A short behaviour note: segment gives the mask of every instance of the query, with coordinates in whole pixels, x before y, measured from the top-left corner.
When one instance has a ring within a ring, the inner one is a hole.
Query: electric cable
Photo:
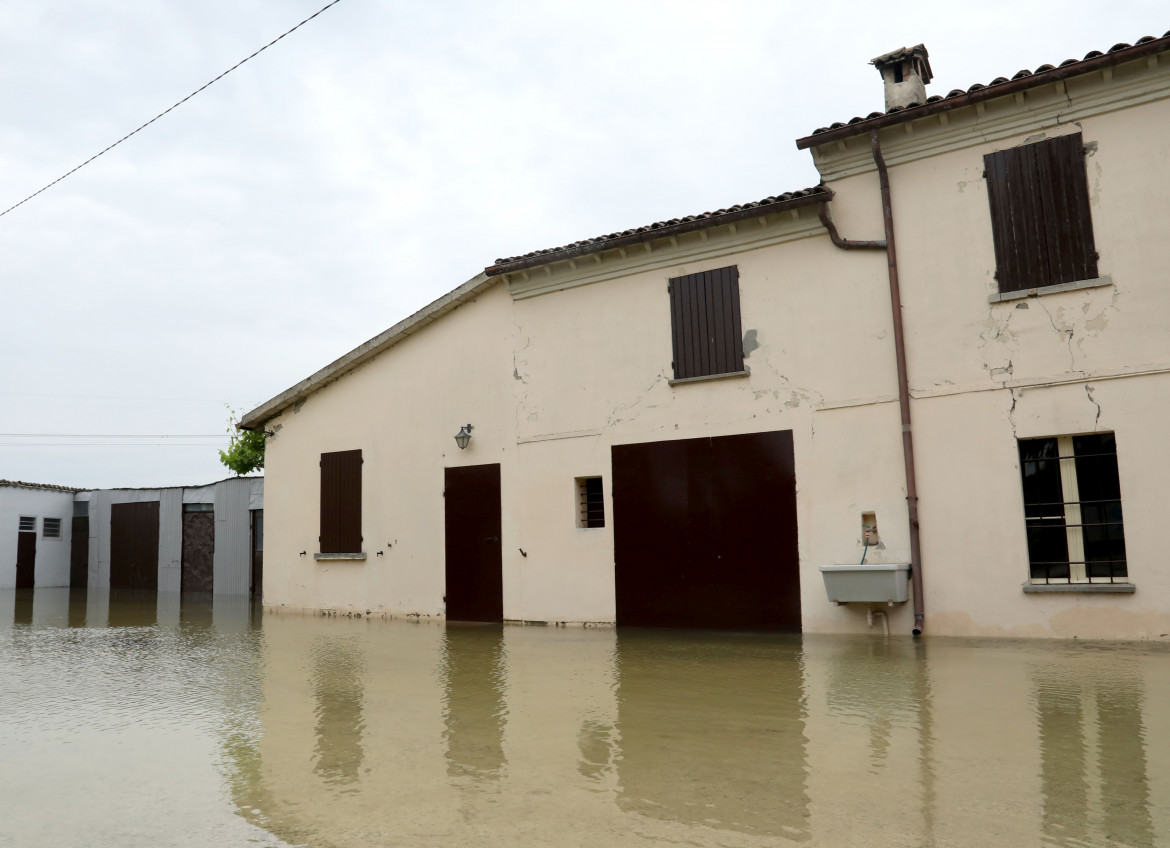
[[[124,142],[186,102],[282,39],[303,26],[342,0],[332,0],[327,5],[237,63],[134,130],[37,191],[0,213],[2,217],[49,189]]]

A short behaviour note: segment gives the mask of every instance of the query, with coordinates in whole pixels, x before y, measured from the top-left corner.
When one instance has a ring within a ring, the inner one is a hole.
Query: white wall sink
[[[908,581],[910,565],[905,563],[837,565],[820,566],[829,600],[836,603],[905,603],[909,597]]]

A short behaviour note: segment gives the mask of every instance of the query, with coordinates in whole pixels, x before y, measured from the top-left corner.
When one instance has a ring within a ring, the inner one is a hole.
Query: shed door
[[[36,542],[37,536],[35,531],[29,532],[25,531],[18,534],[16,573],[16,589],[34,588],[35,575]]]
[[[616,446],[612,447],[617,621],[618,625],[801,630],[793,444],[791,430],[762,433]]]
[[[158,580],[159,510],[159,501],[137,503],[115,504],[111,506],[110,567],[110,589],[138,589],[157,590]]]
[[[445,468],[445,534],[446,616],[450,621],[500,622],[503,618],[502,583],[500,464]]]
[[[77,588],[83,588],[87,586],[88,580],[89,530],[89,518],[85,516],[74,516],[72,520],[72,528],[70,558],[70,586]]]
[[[212,593],[214,588],[213,583],[213,560],[215,533],[214,511],[210,510],[191,510],[190,507],[202,507],[204,504],[186,504],[182,517],[181,592],[186,593]]]

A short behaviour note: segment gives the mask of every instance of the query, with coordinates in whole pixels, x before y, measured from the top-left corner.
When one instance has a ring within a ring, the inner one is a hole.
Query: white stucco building
[[[70,581],[70,558],[74,496],[78,490],[61,486],[14,481],[0,480],[0,549],[0,589],[31,588],[35,585],[54,587],[68,586]]]
[[[819,130],[797,142],[815,158],[822,185],[504,260],[245,416],[243,426],[268,430],[265,608],[534,622],[765,627],[820,632],[865,631],[883,611],[893,631],[964,635],[1154,638],[1170,630],[1170,571],[1163,565],[1159,512],[1170,447],[1160,438],[1170,380],[1170,285],[1170,40],[1170,34],[943,95],[929,95],[930,66],[922,46],[878,57],[889,109]],[[889,605],[875,594],[841,606],[829,601],[821,567],[858,564],[863,560],[896,584],[912,574],[908,603]],[[470,442],[462,450],[451,437],[470,423]]]

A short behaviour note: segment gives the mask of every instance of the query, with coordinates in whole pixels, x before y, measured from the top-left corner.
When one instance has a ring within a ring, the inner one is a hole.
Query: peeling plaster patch
[[[1102,410],[1100,403],[1095,400],[1093,392],[1094,392],[1094,387],[1090,384],[1085,384],[1085,390],[1089,401],[1095,406],[1097,411],[1094,423],[1094,431],[1096,431],[1098,426]]]
[[[957,185],[959,193],[963,193],[968,183],[968,182],[964,180],[958,182]]]
[[[1016,389],[1009,389],[1009,393],[1011,398],[1011,405],[1007,414],[1008,421],[1011,427],[1013,439],[1018,438],[1017,433],[1017,427],[1014,418],[1018,398]],[[1020,393],[1022,396],[1022,389]]]
[[[745,332],[743,339],[743,350],[745,358],[749,357],[753,351],[759,348],[759,344],[757,340],[757,330],[750,329]]]
[[[800,407],[801,403],[809,399],[807,395],[798,390],[793,392],[790,399],[784,403],[784,406],[790,408],[796,408]]]
[[[527,416],[527,420],[534,422],[538,420],[539,416],[538,412],[532,412]]]
[[[1006,367],[989,368],[989,375],[994,379],[1001,378],[1005,378],[1013,374],[1013,364],[1010,359]]]
[[[1083,146],[1085,155],[1090,158],[1096,155],[1100,144],[1096,141],[1085,142]]]
[[[1030,136],[1026,138],[1024,144],[1029,144],[1040,141],[1046,139],[1046,133],[1041,132],[1037,134]]]
[[[292,408],[293,413],[295,414],[299,413],[306,402],[306,399],[302,399],[294,404]]]
[[[1020,301],[1015,307],[1015,309],[1020,310],[1027,310],[1030,308],[1028,303],[1025,301]]]

